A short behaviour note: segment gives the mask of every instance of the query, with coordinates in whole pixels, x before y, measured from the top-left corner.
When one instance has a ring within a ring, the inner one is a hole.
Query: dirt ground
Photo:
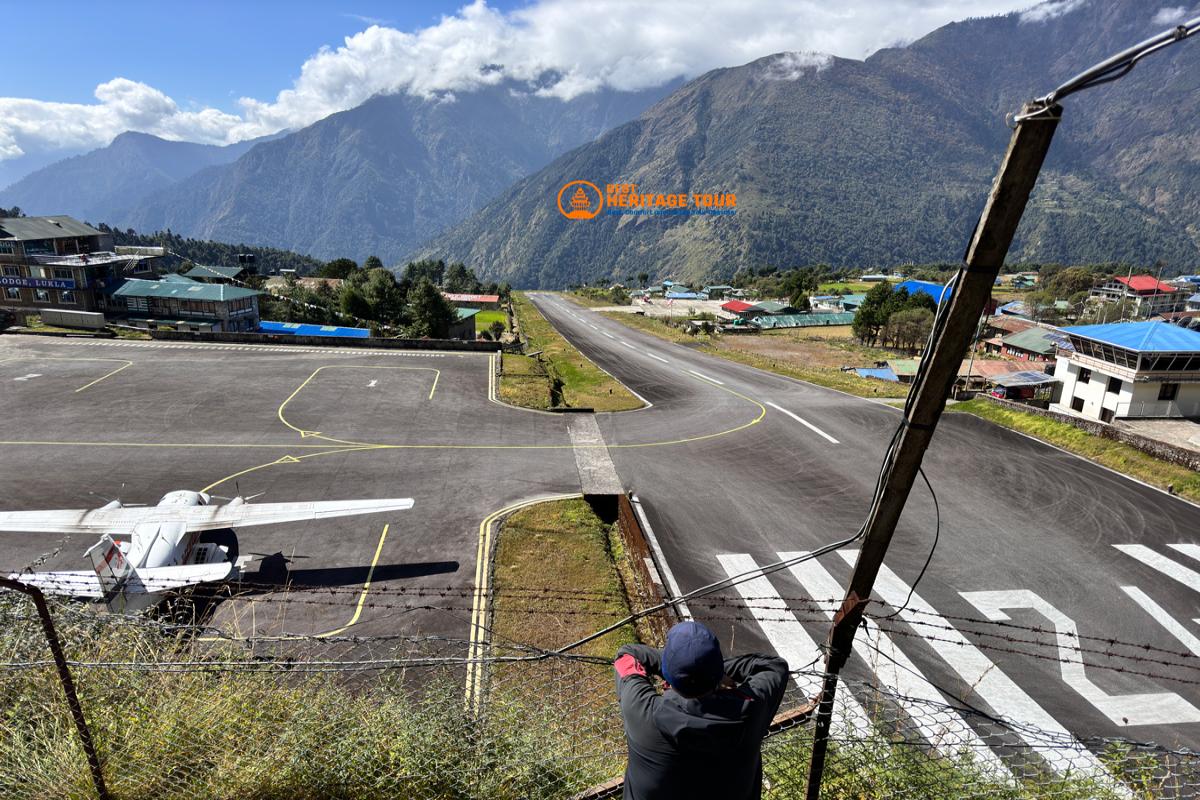
[[[719,340],[719,348],[752,353],[808,366],[840,368],[844,366],[872,366],[875,361],[904,357],[901,353],[860,345],[853,339],[850,326],[831,326],[827,327],[791,329],[765,332],[755,335],[724,335]]]

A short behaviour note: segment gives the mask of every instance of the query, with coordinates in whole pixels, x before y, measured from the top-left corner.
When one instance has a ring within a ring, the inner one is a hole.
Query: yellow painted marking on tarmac
[[[479,710],[483,668],[481,660],[484,654],[490,582],[490,557],[494,524],[500,518],[525,507],[544,502],[581,497],[578,493],[540,497],[515,503],[490,514],[480,524],[470,629],[467,675],[464,701],[468,711],[475,712]]]
[[[104,447],[190,449],[199,448],[266,449],[298,449],[337,450],[344,449],[344,445],[332,444],[284,444],[218,443],[168,443],[146,442],[108,442],[9,440],[0,442],[0,446],[50,446],[73,447]]]
[[[298,457],[287,455],[273,461],[267,462],[241,470],[218,480],[199,490],[206,494],[216,487],[254,471],[278,465],[297,463],[303,460],[324,455],[352,452],[363,450],[378,449],[370,445],[360,447],[346,447],[334,449],[326,449],[318,452],[306,454]]]
[[[378,562],[391,524],[385,524],[381,534],[354,612],[349,622],[340,628],[316,635],[316,638],[323,638],[338,635],[357,623],[359,619],[368,593],[371,585],[374,570]]]
[[[133,362],[127,360],[124,365],[75,390],[75,393],[79,393],[104,380],[132,366]]]
[[[323,435],[321,432],[299,428],[289,422],[285,416],[284,412],[289,403],[297,397],[303,389],[307,387],[319,373],[327,369],[375,369],[421,371],[431,371],[435,374],[433,384],[429,396],[429,400],[433,397],[440,375],[440,370],[429,367],[420,367],[381,365],[352,365],[336,364],[322,366],[313,371],[280,405],[277,410],[277,415],[280,421],[290,429],[300,434],[301,438],[316,438],[336,444],[359,446],[369,446],[375,443],[345,440]]]

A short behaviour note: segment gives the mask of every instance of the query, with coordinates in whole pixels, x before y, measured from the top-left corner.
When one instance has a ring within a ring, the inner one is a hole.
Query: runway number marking
[[[372,379],[374,380],[369,381],[367,388],[373,388],[377,386],[378,382],[379,381]]]
[[[876,591],[883,600],[894,608],[905,607],[899,617],[919,631],[927,631],[931,622],[937,625],[936,631],[924,637],[929,646],[945,661],[974,692],[996,711],[1010,718],[1019,720],[1043,731],[1059,735],[1051,742],[1033,732],[1029,736],[1018,729],[1018,734],[1058,772],[1078,771],[1099,777],[1109,777],[1101,761],[1036,702],[1007,675],[917,593],[910,594],[910,588],[887,567],[883,565],[878,574]],[[852,567],[859,552],[848,548],[836,551]]]
[[[788,410],[768,400],[767,405],[772,407],[788,416],[834,444],[839,444],[839,441],[816,426]]]
[[[1121,589],[1155,620],[1177,639],[1195,655],[1200,656],[1200,640],[1167,613],[1164,609],[1138,588],[1133,586],[1122,586]]]
[[[1200,710],[1174,692],[1141,693],[1112,696],[1087,677],[1081,653],[1078,648],[1079,639],[1076,623],[1032,590],[1003,590],[992,591],[960,592],[963,597],[992,621],[1003,622],[1012,619],[1002,609],[1028,609],[1036,611],[1052,623],[1055,630],[1061,674],[1065,683],[1118,726],[1183,724],[1200,721]]]

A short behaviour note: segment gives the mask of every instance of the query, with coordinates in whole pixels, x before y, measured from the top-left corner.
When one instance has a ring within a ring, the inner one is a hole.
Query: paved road
[[[1147,661],[1112,660],[1087,652],[1081,664],[1060,665],[1057,631],[1153,645],[1177,653],[1200,652],[1200,562],[1200,508],[1070,455],[965,414],[944,416],[924,463],[941,511],[941,540],[929,569],[900,627],[920,636],[893,636],[898,658],[951,695],[1038,726],[1194,747],[1200,746],[1200,671],[1185,658],[1143,652]],[[538,308],[586,355],[655,405],[650,411],[597,415],[623,483],[642,497],[671,569],[683,592],[856,532],[867,512],[883,452],[900,416],[893,408],[718,359],[626,327],[551,294],[533,295]],[[707,618],[738,649],[770,647],[803,664],[813,660],[829,626],[823,619],[800,622],[789,612],[764,608],[839,597],[851,570],[844,553],[832,553],[804,567],[741,586],[740,610],[693,608],[696,617]],[[929,552],[935,530],[935,510],[929,492],[918,483],[905,510],[880,583],[879,597],[899,605]],[[746,428],[665,448],[620,447],[701,419],[712,429]],[[964,618],[986,618],[1045,627],[1046,634],[1013,633],[1033,643],[1006,643],[976,634]],[[938,694],[919,678],[909,691]],[[861,660],[850,670],[866,677],[872,669]],[[1087,639],[1084,646],[1103,651],[1106,646]],[[999,645],[980,652],[969,643]],[[1096,668],[1120,663],[1127,671]]]

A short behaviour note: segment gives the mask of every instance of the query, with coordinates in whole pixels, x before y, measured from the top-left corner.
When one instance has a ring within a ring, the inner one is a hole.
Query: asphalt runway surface
[[[490,354],[107,342],[6,336],[0,338],[0,401],[5,412],[0,454],[0,508],[12,510],[96,507],[115,497],[126,503],[154,504],[168,491],[191,488],[225,496],[262,494],[260,502],[412,497],[411,511],[242,529],[238,534],[241,553],[260,556],[246,566],[245,581],[255,592],[253,601],[227,603],[217,610],[217,624],[240,635],[433,633],[464,639],[468,637],[481,520],[506,505],[535,497],[580,491],[565,426],[559,417],[514,409],[489,401]],[[0,572],[17,571],[50,552],[40,569],[87,569],[83,554],[92,538],[0,532]],[[282,592],[283,584],[334,591]],[[360,591],[371,573],[371,592]]]
[[[910,689],[934,697],[961,698],[983,709],[1046,729],[1196,748],[1200,743],[1200,671],[1189,663],[1199,654],[1200,508],[1040,442],[967,415],[946,414],[923,464],[941,512],[940,543],[903,620],[912,636],[893,636],[887,662],[868,650],[861,635],[848,675],[866,679],[896,657],[920,677]],[[719,359],[629,328],[552,294],[533,295],[541,312],[587,356],[654,405],[650,410],[597,415],[622,482],[641,498],[675,581],[683,592],[853,535],[865,519],[886,446],[902,415],[894,408]],[[725,592],[728,608],[692,608],[736,651],[775,649],[798,668],[811,661],[829,632],[827,620],[796,620],[785,607],[803,607],[804,600],[840,600],[852,567],[852,553],[834,553]],[[917,481],[888,554],[877,597],[901,605],[932,547],[937,515],[929,490]],[[622,447],[683,416],[730,432],[662,448]],[[1142,651],[1145,660],[1107,659],[1104,652],[1137,653],[1102,640],[1150,645],[1181,656]],[[1041,627],[1045,632],[1007,631],[1018,643],[976,633],[981,630],[1007,633],[990,621]]]
[[[484,354],[65,340],[0,336],[0,400],[6,416],[0,441],[0,509],[91,508],[110,498],[150,504],[174,488],[205,489],[220,495],[265,493],[264,501],[413,497],[412,511],[242,530],[241,550],[258,555],[245,576],[262,590],[253,612],[219,609],[217,622],[234,632],[380,635],[418,632],[468,638],[481,520],[512,503],[581,490],[581,465],[572,446],[571,417],[510,408],[490,399],[492,361]],[[924,463],[940,507],[942,539],[902,621],[912,633],[878,645],[911,669],[890,674],[919,696],[954,698],[1041,728],[1194,747],[1200,744],[1200,671],[1150,650],[1143,661],[1106,661],[1096,640],[1075,664],[1053,632],[1150,645],[1175,654],[1197,648],[1200,508],[1050,447],[970,416],[946,415]],[[853,534],[865,518],[885,447],[901,416],[896,409],[718,359],[628,328],[555,296],[535,294],[532,299],[567,339],[651,404],[642,410],[594,415],[621,485],[641,497],[673,578],[684,592]],[[798,668],[814,662],[829,625],[817,615],[791,616],[809,600],[839,599],[850,570],[845,551],[723,591],[724,608],[692,608],[717,630],[729,651],[777,650]],[[880,597],[899,605],[934,543],[935,509],[921,483],[913,491],[886,562]],[[88,541],[0,533],[0,570],[17,570],[50,552],[42,568],[81,569]],[[998,642],[972,621],[987,618],[1046,629],[1019,643]],[[305,602],[273,588],[283,583],[338,589],[335,602]],[[847,672],[869,680],[882,662],[856,657]],[[417,609],[399,591],[450,592]]]

